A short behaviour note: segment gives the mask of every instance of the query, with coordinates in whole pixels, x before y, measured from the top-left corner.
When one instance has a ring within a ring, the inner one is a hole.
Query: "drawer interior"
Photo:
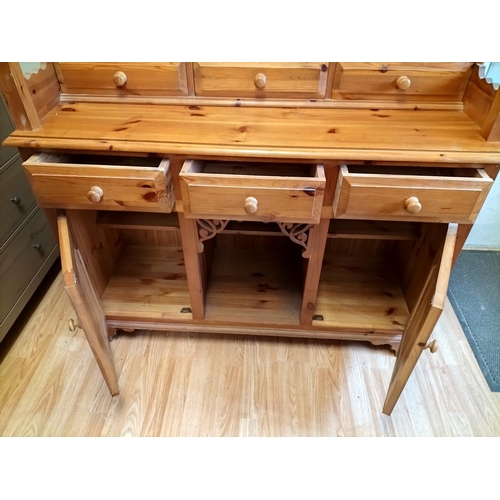
[[[382,175],[405,176],[439,177],[448,178],[488,178],[483,170],[475,168],[458,168],[454,167],[450,168],[438,167],[399,166],[389,165],[345,165],[349,174]]]
[[[305,164],[283,163],[253,163],[231,162],[200,162],[196,161],[191,163],[186,171],[192,173],[227,176],[246,176],[250,177],[255,176],[293,178],[314,178],[318,176],[317,165]]]
[[[59,164],[64,165],[111,166],[130,167],[159,168],[163,158],[141,157],[106,155],[68,154],[37,153],[28,160],[25,164],[48,164],[55,165]]]

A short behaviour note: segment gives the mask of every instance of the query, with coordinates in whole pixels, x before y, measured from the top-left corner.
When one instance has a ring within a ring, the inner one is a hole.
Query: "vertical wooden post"
[[[203,254],[198,253],[197,249],[198,243],[198,230],[196,220],[185,218],[183,213],[178,213],[185,265],[193,319],[204,319],[205,313],[205,291],[203,275]]]
[[[330,219],[321,219],[319,224],[313,226],[309,231],[308,246],[311,250],[307,264],[303,292],[300,319],[300,325],[311,325],[313,316],[316,309],[316,301],[324,254],[325,250]]]

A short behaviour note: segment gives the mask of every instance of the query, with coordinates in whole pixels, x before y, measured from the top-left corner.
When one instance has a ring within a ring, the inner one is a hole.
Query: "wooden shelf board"
[[[184,321],[192,319],[192,314],[180,312],[182,308],[190,307],[190,300],[188,289],[182,248],[172,247],[162,247],[129,245],[125,249],[117,263],[113,274],[103,296],[102,301],[105,314],[107,320],[152,321],[170,320],[175,321]]]
[[[370,239],[399,240],[416,240],[419,236],[419,224],[410,222],[397,222],[375,221],[336,219],[332,219],[330,222],[328,238]]]
[[[484,141],[476,124],[462,111],[407,109],[382,110],[370,109],[279,108],[198,106],[195,112],[188,106],[179,105],[75,102],[61,103],[45,116],[40,127],[33,131],[16,131],[4,143],[9,146],[46,149],[143,153],[163,155],[176,154],[197,157],[210,156],[305,160],[347,160],[393,161],[451,163],[455,162],[500,164],[500,143]]]
[[[293,256],[279,252],[234,250],[220,248],[215,251],[206,297],[206,310],[205,319],[209,322],[248,324],[277,325],[299,325],[299,315],[301,307],[300,267],[293,260]]]
[[[107,227],[123,229],[154,230],[168,230],[179,231],[179,225],[177,213],[169,213],[125,212],[99,211],[97,218],[97,224]]]
[[[333,254],[325,256],[316,304],[316,314],[324,317],[323,321],[313,321],[313,327],[329,329],[350,328],[364,329],[369,332],[388,333],[402,333],[409,317],[409,312],[391,261],[384,259],[343,256]]]

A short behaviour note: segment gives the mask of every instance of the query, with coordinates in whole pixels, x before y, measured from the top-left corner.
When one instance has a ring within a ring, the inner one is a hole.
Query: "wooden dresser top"
[[[358,160],[455,163],[500,163],[500,142],[486,142],[480,135],[478,126],[463,112],[455,110],[405,110],[297,108],[280,108],[147,104],[83,103],[61,103],[45,116],[40,127],[33,131],[17,130],[5,141],[5,145],[23,148],[106,151],[136,153],[176,154],[202,157],[210,155],[229,157],[291,158],[310,160]]]

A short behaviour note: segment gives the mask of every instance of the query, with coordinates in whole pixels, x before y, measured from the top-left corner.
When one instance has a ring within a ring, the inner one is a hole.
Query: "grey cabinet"
[[[22,168],[22,160],[17,150],[0,146],[0,340],[1,342],[54,262],[59,254],[56,239],[52,232],[44,212],[38,206]],[[0,144],[14,129],[1,94],[0,96]]]

